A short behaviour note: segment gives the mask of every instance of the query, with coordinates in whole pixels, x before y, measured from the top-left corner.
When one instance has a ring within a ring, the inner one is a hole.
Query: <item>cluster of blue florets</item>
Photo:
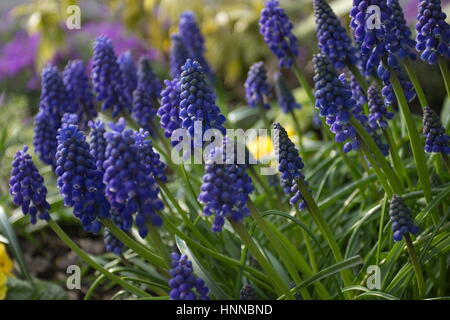
[[[236,164],[235,159],[235,154],[226,152],[226,143],[223,147],[218,147],[211,152],[205,166],[205,173],[203,177],[203,183],[198,198],[201,203],[205,204],[203,213],[208,216],[215,215],[212,230],[215,232],[221,232],[226,219],[230,219],[235,222],[241,222],[245,217],[249,215],[249,210],[247,206],[249,195],[253,190],[252,182],[245,170],[245,166]],[[233,157],[227,160],[229,156]]]
[[[329,5],[325,0],[314,0],[313,2],[315,21],[316,19],[317,30],[318,46],[322,53],[326,55],[334,65],[337,70],[341,70],[348,63],[353,64],[357,64],[358,60],[356,55],[356,51],[352,43],[345,30],[342,26],[339,20]]]
[[[260,106],[264,107],[266,109],[270,108],[269,104],[265,102],[265,98],[270,97],[270,86],[267,81],[267,77],[266,70],[264,66],[264,62],[260,61],[260,62],[255,63],[250,67],[245,84],[245,94],[248,105],[253,108]]]
[[[322,54],[317,54],[313,58],[315,75],[314,74],[316,107],[319,111],[319,115],[326,118],[326,122],[330,129],[335,135],[336,142],[341,143],[351,140],[344,145],[344,151],[359,150],[360,143],[357,138],[356,132],[349,122],[357,102],[353,99],[351,91],[339,78],[335,69],[327,57]]]
[[[384,101],[381,96],[377,87],[373,85],[369,87],[367,94],[368,98],[369,114],[368,119],[369,117],[369,124],[371,128],[376,129],[378,128],[385,129],[388,127],[388,120],[393,118],[394,114],[388,111]]]
[[[446,58],[450,58],[450,25],[445,21],[446,15],[442,10],[440,0],[421,0],[418,7],[419,8],[416,26],[417,33],[416,40],[417,42],[416,49],[421,53],[420,58],[430,64],[435,64],[439,56]]]
[[[152,173],[154,178],[162,182],[167,182],[167,178],[164,172],[166,167],[165,163],[160,160],[160,155],[154,151],[153,146],[151,140],[147,139],[149,137],[149,133],[141,128],[136,134],[135,139],[140,152],[144,163],[145,163]]]
[[[366,74],[377,74],[382,81],[384,85],[382,92],[388,104],[395,102],[395,97],[390,78],[390,68],[396,73],[408,101],[411,101],[415,96],[415,92],[412,85],[407,79],[402,70],[399,63],[399,59],[410,58],[414,58],[414,55],[410,49],[412,40],[407,35],[401,20],[401,7],[396,7],[392,8],[388,5],[387,0],[353,0],[353,6],[350,13],[351,19],[350,25],[354,32],[354,36],[360,47],[362,59],[365,63],[363,67]],[[366,10],[371,6],[377,6],[379,10],[379,19],[373,19],[373,14],[377,14]],[[368,23],[380,24],[368,27]]]
[[[174,130],[181,128],[182,122],[180,118],[180,106],[181,98],[180,100],[181,86],[180,81],[176,78],[173,80],[165,80],[164,83],[165,87],[161,93],[161,103],[160,107],[157,112],[157,113],[160,118],[160,124],[164,131],[164,133],[167,138],[171,137]],[[172,142],[173,145],[179,142],[173,141]]]
[[[182,122],[182,127],[188,130],[189,134],[194,138],[194,122],[201,122],[202,130],[199,134],[203,135],[204,132],[209,129],[216,129],[225,135],[225,128],[222,126],[226,119],[221,113],[219,108],[215,102],[215,96],[207,82],[205,76],[202,66],[198,62],[188,59],[182,69],[180,84],[181,88],[180,97],[180,110],[179,115]]]
[[[152,69],[149,58],[145,56],[140,58],[138,65],[137,82],[137,87],[133,94],[133,101],[132,114],[134,119],[138,122],[139,126],[150,132],[152,131],[152,122],[157,112],[156,104],[161,92],[162,87],[159,80],[153,72]]]
[[[110,205],[105,197],[105,186],[102,181],[102,172],[96,168],[95,160],[89,151],[89,146],[83,133],[74,124],[65,124],[58,130],[58,147],[56,155],[56,168],[55,172],[58,176],[57,185],[64,200],[65,205],[73,208],[74,215],[81,220],[83,227],[86,231],[98,232],[101,226],[98,218],[109,218]]]
[[[213,77],[211,69],[204,55],[205,50],[204,45],[204,40],[200,30],[197,23],[196,17],[194,13],[190,11],[186,11],[181,14],[179,21],[179,33],[183,41],[185,46],[188,50],[190,58],[199,62],[203,69],[205,73],[209,78]]]
[[[401,197],[394,194],[390,204],[389,213],[392,223],[393,237],[394,241],[400,241],[407,233],[416,234],[419,230],[418,226],[414,224],[413,218],[410,210],[403,201]]]
[[[117,58],[117,62],[119,66],[121,72],[124,79],[124,82],[128,90],[128,95],[131,96],[136,88],[138,83],[137,74],[137,68],[132,55],[130,51],[126,51]]]
[[[202,278],[195,277],[193,271],[192,263],[185,254],[181,255],[175,252],[171,254],[172,261],[169,273],[171,277],[169,284],[171,290],[169,295],[171,300],[209,300],[208,294],[209,290]]]
[[[106,185],[106,195],[111,205],[112,209],[116,210],[121,216],[122,220],[122,229],[129,231],[133,222],[133,216],[136,214],[135,222],[141,237],[145,237],[147,233],[147,223],[151,223],[156,226],[162,225],[162,218],[157,213],[164,208],[162,201],[158,198],[159,188],[151,171],[144,161],[136,143],[135,133],[130,129],[125,129],[126,124],[124,119],[120,118],[117,124],[112,123],[110,126],[112,130],[105,133],[107,144],[105,155],[103,180]]]
[[[285,67],[289,68],[293,63],[293,59],[298,56],[299,52],[297,46],[297,40],[292,32],[293,26],[285,12],[284,9],[279,6],[279,2],[275,0],[267,0],[265,6],[261,12],[261,16],[259,22],[260,32],[263,36],[265,41],[271,50],[279,60],[280,67]]]
[[[305,178],[301,171],[303,169],[304,165],[298,151],[292,141],[290,140],[286,131],[279,123],[274,123],[273,127],[276,131],[273,142],[276,158],[278,162],[278,170],[281,174],[281,184],[284,192],[291,195],[290,202],[293,205],[299,202],[298,209],[306,209],[306,204],[301,193],[298,188],[297,181],[301,180],[306,184]]]
[[[170,72],[173,79],[180,77],[182,67],[185,63],[188,58],[192,58],[183,40],[179,34],[173,34],[171,37],[170,61]]]
[[[446,155],[450,155],[450,136],[445,133],[445,130],[441,123],[439,116],[434,110],[427,106],[424,108],[423,119],[423,133],[425,137],[425,151],[432,153],[441,153]]]
[[[80,60],[72,60],[74,61],[69,61],[64,70],[63,75],[63,79],[68,91],[72,93],[78,105],[77,114],[79,118],[81,128],[86,130],[88,121],[97,117],[97,113],[94,104],[94,97],[91,84],[88,77],[84,63]]]
[[[92,73],[92,81],[97,100],[102,102],[102,111],[112,109],[112,113],[113,117],[117,117],[122,111],[131,112],[131,97],[129,88],[124,76],[119,66],[112,44],[111,40],[104,36],[100,36],[95,41],[93,50]]]
[[[25,214],[29,214],[31,223],[35,224],[38,218],[44,220],[49,220],[50,218],[49,212],[50,206],[46,199],[47,195],[47,190],[44,184],[44,180],[35,166],[30,155],[27,153],[28,147],[24,145],[23,149],[16,153],[12,162],[12,166],[9,184],[10,188],[9,191],[14,203],[22,208],[22,212]]]

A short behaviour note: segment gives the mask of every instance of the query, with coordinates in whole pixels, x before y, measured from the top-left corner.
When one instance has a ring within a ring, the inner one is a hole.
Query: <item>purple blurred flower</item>
[[[39,42],[39,35],[29,35],[24,32],[17,32],[11,42],[6,43],[1,49],[0,58],[0,81],[7,77],[13,77],[21,71],[34,65],[36,53]]]

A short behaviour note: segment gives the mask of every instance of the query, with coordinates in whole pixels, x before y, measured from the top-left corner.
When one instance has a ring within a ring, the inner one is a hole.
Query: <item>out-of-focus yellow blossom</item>
[[[5,299],[7,291],[7,275],[0,271],[0,300],[1,300]]]
[[[7,280],[8,276],[12,275],[13,265],[13,264],[11,260],[6,251],[4,244],[0,243],[0,300],[1,300],[5,299],[7,291]]]
[[[258,160],[265,158],[269,156],[273,153],[273,144],[270,135],[260,135],[262,136],[257,136],[248,143],[247,147],[254,158]],[[286,130],[290,138],[295,142],[297,138],[294,131],[292,127],[286,125]]]
[[[4,244],[2,243],[0,243],[0,272],[5,274],[8,276],[12,275],[13,266],[13,262],[12,261],[8,255],[6,251],[6,248]]]

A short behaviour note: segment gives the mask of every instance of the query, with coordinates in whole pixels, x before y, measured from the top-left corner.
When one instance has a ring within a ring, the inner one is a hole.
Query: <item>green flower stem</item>
[[[159,183],[159,185],[161,189],[165,195],[170,201],[174,206],[178,212],[181,216],[184,222],[197,238],[209,248],[214,249],[212,245],[206,238],[198,229],[190,219],[187,214],[180,206],[177,200],[173,197],[172,193],[168,190],[167,186],[163,183]]]
[[[190,247],[200,251],[207,255],[216,259],[228,265],[233,266],[238,268],[242,267],[249,273],[262,280],[266,281],[270,281],[268,277],[263,273],[251,267],[246,265],[242,266],[240,262],[217,252],[217,249],[210,249],[202,245],[197,242],[191,237],[185,234],[185,233],[178,229],[178,227],[171,223],[168,219],[164,219],[164,225],[169,232],[177,236],[186,242]]]
[[[415,250],[414,246],[410,237],[409,234],[405,234],[404,236],[407,247],[408,252],[414,269],[418,285],[419,293],[419,299],[421,299],[425,296],[426,290],[425,284],[422,271],[421,268],[418,257]]]
[[[414,87],[418,97],[420,104],[422,108],[429,106],[427,101],[426,96],[421,85],[416,73],[409,59],[402,59],[402,64],[406,71]]]
[[[384,219],[388,202],[389,198],[390,197],[386,194],[385,193],[381,206],[381,213],[379,225],[378,240],[377,252],[376,259],[376,265],[379,266],[380,264],[380,259],[382,246],[383,242],[382,239],[384,224]]]
[[[256,208],[251,200],[249,200],[248,205],[251,215],[275,249],[280,256],[287,268],[292,278],[296,284],[301,283],[301,279],[298,272],[295,267],[291,260],[290,255],[286,251],[279,239],[277,239],[266,222],[260,214],[257,208]],[[307,290],[302,290],[301,294],[304,299],[310,300],[311,296]]]
[[[127,247],[135,252],[140,256],[154,265],[164,268],[168,267],[167,263],[162,258],[157,255],[153,253],[147,248],[133,239],[126,233],[118,227],[115,224],[112,220],[102,218],[101,222],[105,227],[109,229],[112,234],[123,243]]]
[[[390,153],[392,160],[393,167],[397,168],[399,169],[401,174],[400,177],[402,177],[406,182],[407,186],[411,188],[412,187],[412,183],[407,173],[402,160],[400,158],[398,149],[394,139],[393,138],[392,133],[389,127],[382,131],[390,147]]]
[[[310,236],[302,227],[302,236],[304,240],[307,252],[309,257],[311,268],[314,273],[318,272],[318,267],[316,259],[313,248],[311,242]],[[302,219],[302,215],[297,206],[294,206],[296,214],[299,220]]]
[[[154,243],[154,245],[158,250],[161,256],[165,260],[166,264],[166,266],[170,266],[171,262],[170,254],[164,244],[158,231],[154,225],[148,222],[147,226],[149,233],[147,237],[148,240]]]
[[[447,95],[450,99],[450,73],[448,69],[447,63],[445,59],[443,57],[439,56],[438,58],[438,62],[445,85],[447,93]]]
[[[379,180],[383,186],[384,191],[391,197],[394,193],[391,187],[391,186],[383,173],[379,167],[379,166],[373,155],[364,143],[362,143],[361,146],[362,151],[366,158],[369,162],[370,163],[372,168],[375,172]]]
[[[302,132],[300,124],[293,110],[290,110],[290,114],[292,118],[296,132],[297,132],[299,144],[299,147],[302,153],[304,152],[302,141]]]
[[[424,192],[425,198],[428,204],[432,200],[431,191],[429,170],[426,161],[423,144],[421,140],[415,123],[402,88],[395,71],[391,70],[390,74],[391,74],[390,78],[393,89],[397,98],[397,101],[406,124],[409,138],[413,153],[413,155],[416,165],[420,183]],[[435,224],[438,220],[435,209],[433,210],[433,220]]]
[[[264,256],[253,240],[245,229],[242,223],[238,223],[230,221],[233,228],[239,237],[255,258],[269,277],[271,280],[271,282],[278,294],[284,294],[290,299],[295,300],[294,296],[287,286],[279,276],[275,270],[270,264]]]
[[[311,103],[313,108],[314,108],[315,104],[315,98],[312,89],[303,73],[299,67],[298,66],[296,62],[293,63],[292,67],[295,75],[300,84],[304,89],[306,92]]]
[[[82,259],[86,263],[91,267],[96,270],[115,283],[130,292],[140,297],[150,297],[151,295],[129,283],[112,273],[107,270],[103,267],[97,263],[76,244],[61,228],[54,220],[49,220],[48,224],[50,227],[64,243]]]
[[[290,255],[298,269],[306,277],[310,277],[314,275],[314,273],[311,269],[308,263],[301,252],[294,246],[290,240],[286,238],[284,232],[280,231],[277,226],[269,223],[268,224],[274,234],[280,241]],[[317,291],[318,296],[322,299],[328,300],[332,298],[329,293],[326,289],[321,282],[316,282],[314,285]]]
[[[337,263],[343,261],[343,257],[338,245],[328,224],[322,215],[318,207],[316,202],[310,193],[308,188],[303,180],[296,180],[297,185],[306,203],[308,210],[329,246]],[[341,277],[345,286],[352,286],[351,276],[351,272],[348,270],[343,270],[341,273]]]
[[[360,72],[356,65],[350,63],[346,63],[348,68],[354,76],[361,87],[363,89],[364,95],[367,95],[368,87],[369,87],[368,83],[364,77]]]
[[[266,184],[265,180],[260,177],[255,170],[253,166],[249,166],[248,169],[250,177],[258,182],[258,183],[262,188],[265,194],[269,199],[270,204],[273,208],[278,206],[278,201],[280,201],[276,199],[276,195],[274,194],[273,190],[271,190],[269,185]]]
[[[372,153],[373,156],[376,161],[375,164],[376,166],[380,166],[387,178],[393,191],[396,193],[401,194],[403,193],[403,188],[400,183],[397,177],[375,142],[369,134],[363,127],[358,120],[356,120],[352,115],[350,122],[364,142],[363,145],[367,144],[366,157],[370,158],[369,157],[368,153]]]

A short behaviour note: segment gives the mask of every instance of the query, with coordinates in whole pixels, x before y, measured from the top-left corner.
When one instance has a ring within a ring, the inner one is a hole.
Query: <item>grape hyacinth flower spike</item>
[[[349,122],[356,106],[356,102],[352,97],[351,91],[339,78],[336,71],[328,58],[322,54],[316,54],[313,59],[315,76],[314,74],[316,106],[319,111],[319,115],[326,118],[326,122],[330,129],[335,135],[335,141],[340,143],[351,140],[345,143],[343,150],[346,152],[359,149],[360,143],[357,138],[356,132]]]
[[[133,107],[132,114],[134,119],[138,122],[139,126],[152,133],[152,122],[156,115],[157,111],[156,106],[157,100],[160,96],[162,87],[159,80],[153,72],[152,69],[149,58],[143,55],[138,62],[138,82],[137,87],[133,94]]]
[[[105,161],[106,143],[105,135],[106,129],[105,131],[104,123],[100,120],[99,120],[89,122],[90,129],[90,140],[89,145],[90,153],[95,160],[97,169],[103,172],[103,162]]]
[[[416,40],[417,42],[416,49],[421,53],[420,58],[430,64],[435,64],[440,56],[446,58],[450,58],[450,25],[445,21],[446,15],[442,10],[440,0],[421,0],[419,5],[416,28],[417,33]]]
[[[100,218],[109,218],[110,206],[105,196],[105,186],[102,181],[102,171],[97,170],[95,160],[89,150],[89,146],[83,133],[74,124],[65,124],[58,130],[58,147],[56,157],[56,168],[55,172],[58,177],[57,184],[66,206],[73,207],[73,213],[82,223],[84,230],[96,233],[100,230],[101,225],[99,221]]]
[[[408,101],[414,99],[416,95],[413,86],[404,73],[400,65],[400,60],[407,58],[414,58],[414,54],[411,47],[410,39],[405,32],[405,27],[402,23],[401,18],[397,14],[402,12],[395,8],[395,5],[389,6],[387,0],[353,0],[353,6],[350,13],[351,21],[350,25],[353,30],[354,37],[360,48],[362,59],[365,63],[363,67],[366,74],[371,75],[377,75],[382,81],[384,86],[382,91],[387,103],[392,104],[395,100],[395,96],[392,85],[390,80],[391,72],[395,72]],[[380,10],[379,26],[375,26],[378,20],[373,20],[373,15],[366,13],[367,8],[375,4]]]
[[[226,119],[221,113],[219,108],[215,102],[215,96],[212,90],[208,84],[205,78],[204,70],[199,62],[188,59],[182,69],[181,77],[180,110],[179,114],[182,121],[182,127],[188,130],[189,134],[194,137],[195,122],[201,122],[202,132],[198,133],[202,136],[205,131],[209,129],[216,129],[225,135],[225,128],[222,126]]]
[[[345,30],[342,26],[339,20],[329,5],[325,0],[313,0],[314,13],[317,29],[318,46],[322,53],[325,54],[334,65],[337,70],[341,70],[348,64],[357,64],[358,60],[356,55],[356,51],[352,43]]]
[[[423,119],[423,133],[425,137],[425,151],[431,153],[441,153],[444,155],[450,155],[450,136],[446,134],[441,122],[438,114],[434,110],[427,106],[424,110]]]
[[[171,290],[169,294],[171,300],[209,300],[208,294],[209,290],[202,278],[195,277],[193,271],[192,263],[185,254],[181,255],[175,252],[171,254],[172,261],[171,264],[171,268],[169,272],[171,278],[169,281],[169,286]]]
[[[296,102],[292,92],[283,78],[282,74],[278,72],[275,76],[275,89],[279,106],[282,112],[286,114],[296,109],[300,109],[301,105]]]
[[[418,226],[414,224],[413,218],[410,210],[403,201],[400,195],[393,195],[390,205],[389,212],[390,217],[392,222],[393,236],[394,241],[401,241],[402,237],[409,233],[416,234],[419,230]]]
[[[42,73],[41,92],[39,108],[42,111],[49,117],[49,121],[53,122],[58,129],[60,125],[60,119],[64,113],[76,113],[78,109],[78,106],[71,90],[69,91],[64,83],[63,78],[56,66],[49,64],[43,69]]]
[[[128,50],[122,54],[117,58],[117,62],[124,78],[124,82],[128,89],[128,94],[131,96],[136,88],[138,83],[137,72],[137,68],[135,62],[131,53],[132,52]]]
[[[161,105],[157,112],[157,113],[160,118],[160,124],[164,131],[165,138],[170,138],[174,130],[181,128],[182,121],[179,115],[181,98],[180,100],[181,87],[180,83],[178,79],[174,79],[172,80],[165,80],[164,82],[165,88],[161,92]],[[179,142],[175,141],[172,141],[172,145],[175,145]]]
[[[367,95],[368,96],[369,114],[368,119],[369,117],[369,124],[371,128],[376,129],[378,128],[385,129],[389,126],[387,121],[393,118],[394,114],[388,111],[383,99],[382,98],[377,87],[373,85],[369,87]]]
[[[414,61],[416,58],[415,50],[416,42],[412,37],[412,33],[407,23],[401,6],[400,5],[399,0],[387,0],[387,4],[391,11],[392,16],[391,17],[393,26],[392,31],[394,36],[393,38],[397,41],[393,41],[389,44],[388,49],[391,52],[395,53],[398,57],[402,58],[409,58]]]
[[[136,215],[135,222],[141,237],[145,237],[148,231],[146,224],[151,223],[156,226],[162,225],[162,219],[157,213],[164,208],[162,201],[158,198],[159,188],[151,171],[143,158],[136,142],[135,133],[130,129],[125,129],[126,123],[124,119],[120,118],[116,124],[110,123],[111,131],[106,132],[105,136],[107,143],[104,165],[104,171],[103,180],[106,185],[106,195],[111,205],[112,209],[117,211],[121,217],[123,225],[121,226],[123,230],[130,231],[133,221],[133,216]]]
[[[111,40],[105,36],[100,36],[95,40],[93,50],[92,75],[92,79],[94,90],[97,96],[97,100],[102,102],[102,111],[112,109],[112,116],[117,117],[121,111],[130,112],[131,110],[131,97],[122,72],[117,62],[117,58],[114,52]]]
[[[292,32],[293,26],[285,12],[284,9],[279,6],[279,2],[275,0],[268,0],[261,12],[261,16],[259,22],[260,32],[263,36],[265,41],[269,48],[275,55],[278,58],[280,67],[290,68],[293,63],[293,59],[298,56],[299,52],[297,48],[297,40]]]
[[[136,131],[135,139],[143,160],[152,173],[154,178],[162,182],[167,182],[167,178],[164,172],[166,168],[166,164],[160,160],[160,155],[154,151],[151,139],[146,139],[150,136],[148,132],[141,128],[137,133]]]
[[[198,199],[201,203],[205,204],[203,212],[206,216],[215,215],[212,232],[221,232],[226,218],[238,223],[242,222],[242,220],[250,214],[249,210],[247,206],[249,195],[253,190],[253,186],[250,177],[246,174],[245,166],[236,164],[233,153],[233,159],[227,159],[226,144],[226,139],[222,147],[218,147],[212,151],[207,160],[205,166],[205,173],[203,177],[203,182]]]
[[[274,132],[273,141],[276,158],[278,162],[278,170],[281,175],[281,183],[284,193],[291,195],[290,202],[293,206],[298,203],[298,208],[302,210],[306,208],[306,204],[301,193],[298,188],[296,181],[301,179],[306,184],[305,178],[301,171],[303,169],[304,165],[298,151],[292,141],[290,140],[286,131],[279,123],[274,123],[273,126]]]
[[[68,91],[72,92],[78,104],[78,112],[77,112],[80,122],[81,129],[87,129],[88,121],[97,117],[97,113],[94,104],[94,97],[91,84],[84,65],[83,61],[79,60],[71,60],[66,66],[63,73],[63,79]]]
[[[255,63],[250,67],[245,84],[245,91],[246,99],[248,104],[251,108],[255,108],[261,106],[265,109],[270,109],[269,104],[265,103],[264,98],[269,98],[270,94],[271,87],[267,81],[267,77],[266,70],[264,66],[264,62],[260,61],[260,62]]]
[[[14,203],[22,208],[22,213],[30,215],[30,220],[32,224],[36,223],[38,218],[42,220],[49,220],[50,218],[49,212],[50,206],[46,199],[47,195],[47,190],[44,184],[44,180],[35,166],[30,155],[27,153],[28,147],[24,146],[22,150],[18,151],[15,155],[12,164],[11,174],[9,182],[10,187],[9,191]]]
[[[58,143],[57,140],[57,132],[60,124],[53,122],[49,116],[43,109],[36,114],[34,121],[34,128],[33,143],[35,152],[43,163],[47,165],[51,165],[55,168],[55,157]]]
[[[180,15],[179,24],[179,33],[184,42],[184,44],[188,49],[189,53],[189,57],[199,62],[203,69],[210,79],[214,78],[213,77],[212,71],[204,55],[205,52],[203,36],[198,25],[196,17],[194,13],[190,11],[186,11]]]
[[[188,58],[192,58],[183,40],[179,34],[173,34],[171,37],[170,61],[170,72],[173,79],[180,77],[182,67],[185,63]]]

